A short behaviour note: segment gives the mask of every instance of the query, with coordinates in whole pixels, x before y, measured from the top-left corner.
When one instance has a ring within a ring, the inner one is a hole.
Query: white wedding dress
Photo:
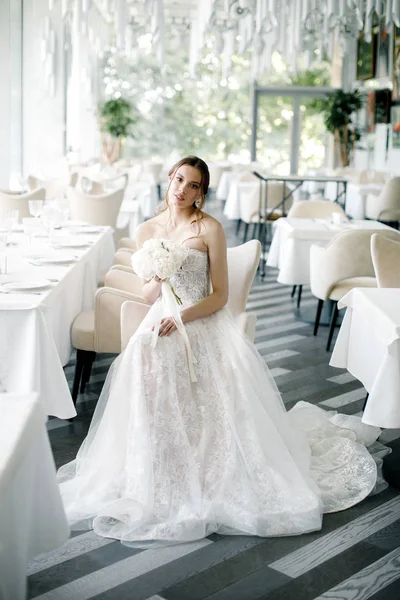
[[[154,543],[186,542],[204,537],[212,533],[275,536],[298,534],[320,529],[323,513],[345,509],[359,502],[371,492],[377,479],[376,463],[365,446],[373,443],[381,430],[362,425],[359,419],[327,412],[301,401],[288,414],[273,379],[261,356],[235,323],[227,308],[185,325],[195,359],[196,383],[190,381],[186,349],[181,335],[176,331],[170,336],[159,337],[154,348],[151,344],[151,327],[163,311],[163,301],[158,299],[122,354],[114,361],[98,403],[88,435],[75,460],[59,470],[60,489],[70,523],[93,527],[96,533],[138,546]],[[188,248],[186,261],[171,281],[185,306],[197,303],[210,292],[208,253]]]

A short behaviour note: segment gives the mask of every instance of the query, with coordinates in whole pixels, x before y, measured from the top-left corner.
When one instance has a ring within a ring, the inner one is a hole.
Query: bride
[[[346,509],[365,498],[374,487],[377,476],[376,464],[366,448],[381,432],[377,429],[362,425],[358,419],[327,412],[301,401],[288,414],[268,368],[255,348],[237,327],[227,308],[228,288],[226,244],[222,225],[203,211],[209,180],[208,166],[198,157],[188,156],[171,168],[164,210],[137,228],[136,239],[139,248],[149,238],[163,238],[186,248],[185,262],[170,280],[182,301],[181,316],[195,359],[196,382],[190,377],[185,343],[171,314],[165,313],[161,296],[162,282],[156,278],[143,283],[143,295],[152,306],[140,327],[110,369],[87,436],[74,461],[59,469],[60,488],[70,523],[92,527],[98,535],[117,539],[135,546],[157,543],[188,542],[214,533],[274,536],[299,534],[322,528],[322,513]],[[156,347],[151,344],[153,325],[161,321]]]

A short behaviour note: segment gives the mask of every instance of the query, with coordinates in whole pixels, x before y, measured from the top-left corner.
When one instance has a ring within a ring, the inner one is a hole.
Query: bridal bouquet
[[[133,269],[138,276],[146,280],[149,280],[156,276],[164,282],[168,284],[171,289],[178,304],[182,304],[181,300],[174,290],[169,281],[170,277],[180,268],[187,255],[187,249],[181,245],[165,240],[158,238],[151,238],[145,242],[141,248],[132,255],[131,262]]]

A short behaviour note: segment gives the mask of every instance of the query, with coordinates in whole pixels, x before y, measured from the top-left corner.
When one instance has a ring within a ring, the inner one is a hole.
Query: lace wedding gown
[[[183,338],[176,330],[171,336],[159,337],[154,348],[151,344],[151,327],[163,311],[163,303],[160,299],[154,305],[125,350],[112,365],[96,409],[88,435],[75,460],[59,470],[60,487],[70,524],[83,522],[101,535],[139,546],[147,543],[184,542],[201,538],[212,533],[276,536],[306,533],[321,528],[322,513],[346,509],[366,497],[374,487],[377,476],[376,463],[366,448],[380,434],[378,429],[362,425],[358,419],[329,413],[302,401],[287,414],[273,379],[261,356],[237,327],[227,308],[185,325],[194,356],[197,382],[191,383]],[[196,303],[210,293],[208,254],[188,247],[186,261],[171,281],[184,306]]]

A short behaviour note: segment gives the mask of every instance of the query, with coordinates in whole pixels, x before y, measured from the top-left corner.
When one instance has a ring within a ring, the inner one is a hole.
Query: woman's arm
[[[161,294],[162,282],[152,279],[144,283],[142,289],[142,294],[143,296],[149,304],[154,304]],[[145,241],[151,237],[151,231],[149,231],[149,225],[145,222],[137,227],[135,234],[135,239],[138,249],[140,249]]]
[[[228,279],[227,256],[226,241],[224,231],[221,224],[216,221],[212,221],[208,228],[206,242],[207,242],[210,265],[210,273],[213,292],[208,296],[195,305],[182,310],[181,315],[183,323],[186,323],[201,318],[209,316],[219,310],[227,303],[228,297]]]

